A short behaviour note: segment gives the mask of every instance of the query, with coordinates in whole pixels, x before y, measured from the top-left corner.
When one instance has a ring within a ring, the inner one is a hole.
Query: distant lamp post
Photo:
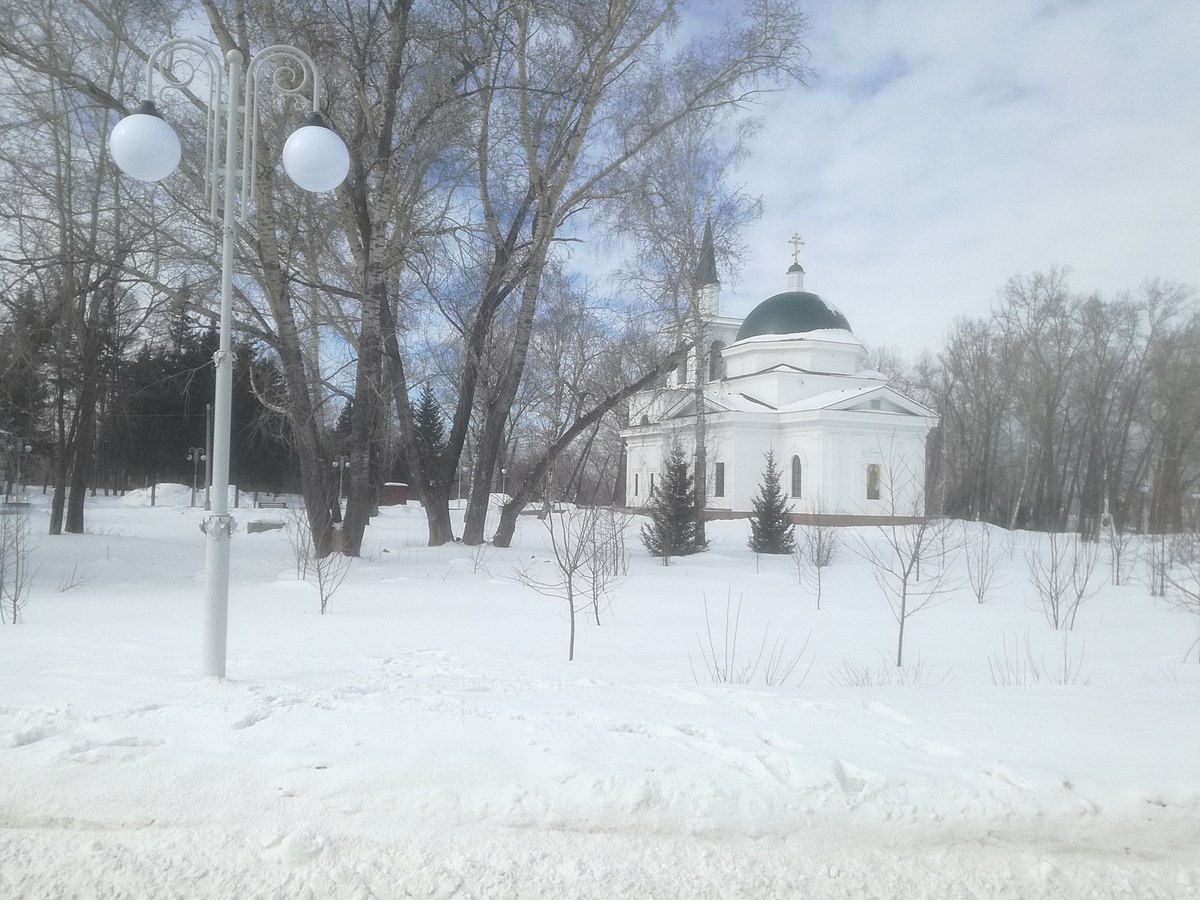
[[[334,456],[332,463],[332,467],[338,471],[338,497],[339,511],[344,493],[344,478],[346,470],[350,467],[350,457],[347,455]]]
[[[190,505],[196,507],[196,500],[199,466],[201,462],[206,462],[208,457],[203,447],[189,447],[187,454],[187,460],[193,463],[193,480]]]
[[[506,480],[507,470],[506,466],[501,468],[502,478],[502,489],[501,493],[507,498]]]
[[[206,70],[196,87],[207,87],[207,143],[204,163],[212,218],[216,221],[219,199],[222,204],[221,294],[219,348],[214,355],[215,372],[212,507],[203,527],[207,536],[204,638],[204,674],[225,676],[230,540],[234,525],[228,506],[233,360],[231,350],[233,279],[235,234],[239,209],[243,222],[253,201],[258,160],[258,88],[265,81],[286,97],[305,97],[311,89],[311,116],[286,142],[282,155],[283,166],[296,185],[310,192],[332,191],[346,178],[350,159],[344,142],[321,120],[321,78],[313,60],[300,49],[284,45],[271,45],[253,55],[245,69],[245,87],[242,82],[244,55],[236,49],[225,53],[225,69],[212,46],[191,38],[178,38],[162,43],[147,56],[145,103],[115,126],[108,141],[112,158],[128,177],[154,183],[169,176],[181,162],[181,141],[152,103],[154,73],[158,70],[166,86],[191,94],[195,76]],[[268,65],[275,71],[263,74]]]
[[[17,495],[20,495],[24,493],[22,478],[22,459],[32,452],[33,446],[24,438],[18,438],[14,443],[10,445],[14,459],[14,483]]]

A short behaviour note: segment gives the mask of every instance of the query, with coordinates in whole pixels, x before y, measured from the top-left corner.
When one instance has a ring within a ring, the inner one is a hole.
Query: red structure
[[[385,483],[381,502],[380,506],[406,505],[408,500],[409,486],[405,483]]]

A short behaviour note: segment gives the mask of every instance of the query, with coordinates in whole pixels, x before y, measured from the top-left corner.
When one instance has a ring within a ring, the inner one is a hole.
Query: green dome
[[[794,334],[826,329],[840,329],[851,332],[850,324],[840,312],[830,306],[818,295],[804,291],[789,291],[772,296],[755,307],[744,320],[737,334],[738,341],[754,336],[774,334]]]

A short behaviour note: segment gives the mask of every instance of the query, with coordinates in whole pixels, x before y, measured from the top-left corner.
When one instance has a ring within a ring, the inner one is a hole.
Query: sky
[[[1180,0],[1082,0],[1078,3],[1011,0],[823,0],[806,5],[814,77],[810,85],[775,94],[759,111],[765,120],[741,175],[749,192],[764,197],[764,215],[747,236],[753,252],[737,284],[724,288],[721,313],[742,316],[763,299],[784,289],[793,233],[802,235],[806,287],[836,304],[868,345],[890,345],[911,357],[925,349],[937,352],[955,317],[985,315],[1010,277],[1064,267],[1072,290],[1110,296],[1156,277],[1200,288],[1200,71],[1194,47],[1200,36],[1200,1]]]

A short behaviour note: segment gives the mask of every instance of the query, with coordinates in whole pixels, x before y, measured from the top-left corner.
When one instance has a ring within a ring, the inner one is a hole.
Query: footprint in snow
[[[868,710],[898,723],[911,726],[917,724],[912,719],[896,710],[880,702],[875,701],[873,702],[865,702],[861,705]]]
[[[963,756],[963,751],[956,747],[921,738],[911,734],[906,734],[899,737],[899,742],[908,749],[924,753],[931,756],[957,758]]]
[[[264,708],[255,708],[248,711],[232,724],[232,728],[236,730],[241,730],[252,726],[265,719],[270,716],[270,711]]]

